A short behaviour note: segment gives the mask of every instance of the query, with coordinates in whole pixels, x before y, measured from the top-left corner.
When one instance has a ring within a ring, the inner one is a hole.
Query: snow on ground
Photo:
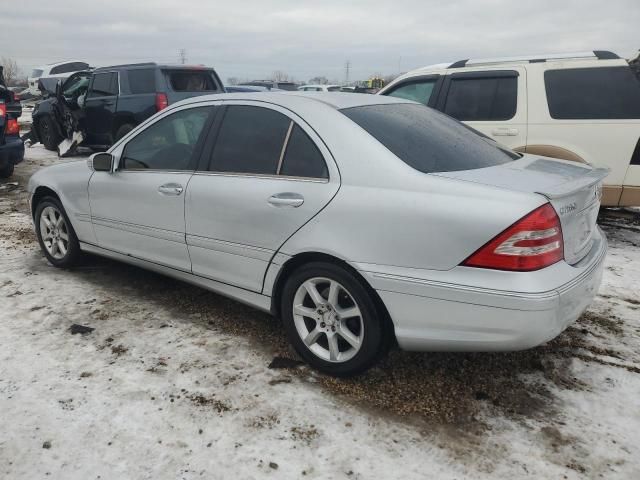
[[[381,366],[354,380],[337,380],[318,375],[306,367],[268,368],[274,357],[295,360],[275,319],[206,291],[135,268],[89,256],[81,267],[68,271],[52,268],[44,259],[33,236],[24,188],[29,176],[40,167],[62,160],[34,145],[14,177],[0,187],[0,478],[117,479],[384,478],[640,478],[640,211],[606,211],[600,216],[611,243],[602,290],[591,308],[573,327],[549,344],[524,352],[496,354],[411,354],[394,351]],[[90,334],[70,333],[73,323],[95,328]]]

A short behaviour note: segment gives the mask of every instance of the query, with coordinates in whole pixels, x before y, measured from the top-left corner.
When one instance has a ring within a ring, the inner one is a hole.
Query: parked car
[[[492,59],[464,60],[450,64],[422,68],[403,75],[381,90],[380,94],[415,100],[442,111],[515,150],[578,162],[599,164],[612,169],[605,182],[602,204],[606,206],[640,206],[640,81],[633,73],[627,61],[610,52],[596,51],[586,53]]]
[[[263,87],[269,90],[282,90],[293,91],[297,90],[298,85],[292,82],[283,81],[261,80],[253,80],[255,81],[240,83],[239,86],[250,86]]]
[[[237,85],[231,86],[225,86],[225,91],[228,93],[251,92],[256,92],[269,91],[269,89],[265,87],[253,86],[249,86],[245,85],[241,86]]]
[[[315,91],[332,92],[336,92],[341,91],[341,85],[314,85],[310,84],[308,85],[303,85],[297,88],[300,91]]]
[[[79,61],[67,61],[65,62],[54,63],[47,65],[41,66],[34,69],[28,79],[28,87],[32,95],[38,95],[41,93],[39,87],[39,80],[45,78],[67,79],[73,73],[89,69],[89,65],[85,62]]]
[[[24,144],[20,137],[19,130],[18,119],[22,113],[22,108],[15,92],[7,88],[4,78],[2,65],[0,68],[0,178],[9,178],[13,173],[15,165],[23,160],[24,154]]]
[[[240,93],[193,98],[165,109],[119,141],[107,152],[94,154],[89,160],[55,165],[33,174],[28,185],[37,238],[47,259],[56,267],[71,267],[82,251],[103,255],[179,278],[280,316],[292,344],[310,365],[332,375],[352,375],[372,365],[393,341],[405,350],[513,350],[529,348],[555,337],[582,314],[599,289],[607,240],[596,225],[602,179],[608,171],[587,165],[516,153],[476,134],[452,118],[417,103],[393,97],[339,93]]]
[[[79,144],[97,149],[106,149],[155,113],[178,101],[195,96],[225,91],[214,69],[197,66],[173,65],[160,65],[153,63],[143,63],[98,68],[92,71],[84,71],[73,74],[62,84],[55,96],[37,104],[32,114],[34,143],[40,141],[48,150],[56,150],[63,140],[71,141],[75,138],[80,138]]]

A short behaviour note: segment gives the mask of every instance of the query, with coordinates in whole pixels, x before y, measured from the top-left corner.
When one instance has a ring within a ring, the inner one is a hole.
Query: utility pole
[[[401,67],[402,57],[403,56],[399,56],[398,65],[398,73],[402,73]]]
[[[350,60],[347,60],[345,64],[345,85],[348,85],[349,83],[350,64],[351,64]]]
[[[186,49],[182,48],[179,51],[179,60],[181,64],[185,64],[187,59],[186,54]]]

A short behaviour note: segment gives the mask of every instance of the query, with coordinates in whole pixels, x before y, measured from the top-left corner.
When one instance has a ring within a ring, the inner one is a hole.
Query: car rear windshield
[[[478,134],[456,120],[426,106],[406,103],[408,104],[385,104],[354,107],[341,110],[341,112],[369,133],[399,158],[412,167],[424,173],[445,172],[483,168],[501,164],[520,158],[518,154],[499,146],[492,140]]]
[[[169,70],[165,72],[167,74],[172,89],[177,92],[189,92],[212,91],[218,90],[212,74],[210,71]]]

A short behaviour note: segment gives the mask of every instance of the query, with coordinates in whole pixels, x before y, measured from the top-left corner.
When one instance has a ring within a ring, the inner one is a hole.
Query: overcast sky
[[[430,64],[466,58],[606,49],[628,56],[640,49],[640,0],[460,0],[456,1],[406,0],[315,0],[225,0],[104,0],[21,0],[14,3],[2,0],[3,7],[0,16],[0,56],[14,57],[26,74],[36,65],[71,59],[84,60],[95,66],[146,61],[177,63],[179,49],[186,49],[188,63],[215,66],[223,80],[233,76],[245,79],[269,77],[274,70],[283,70],[301,82],[319,74],[340,82],[345,80],[345,62],[350,61],[350,80],[364,79],[375,73],[390,74]]]

